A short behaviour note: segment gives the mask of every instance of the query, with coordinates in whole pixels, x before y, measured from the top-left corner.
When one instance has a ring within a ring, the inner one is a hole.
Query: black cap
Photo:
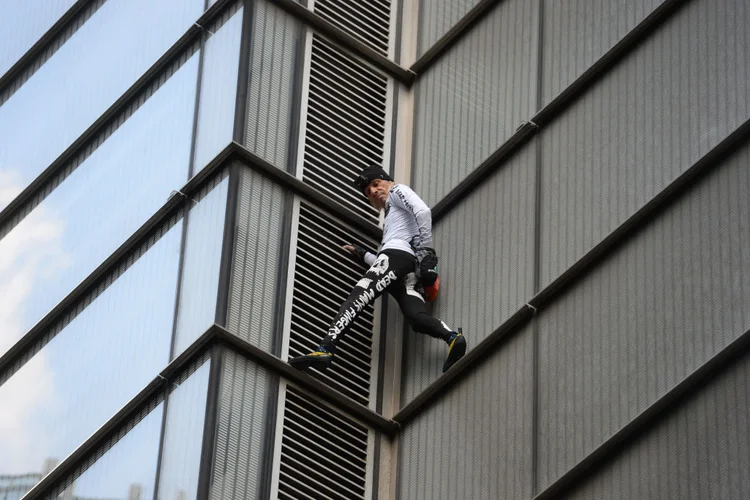
[[[380,167],[374,164],[372,164],[363,169],[363,170],[354,181],[355,186],[361,191],[363,192],[372,181],[376,179],[381,179],[389,181],[393,181],[393,179]]]

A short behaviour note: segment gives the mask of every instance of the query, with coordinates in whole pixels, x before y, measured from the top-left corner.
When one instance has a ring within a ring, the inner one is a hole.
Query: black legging
[[[334,319],[322,344],[332,350],[340,338],[345,335],[358,315],[367,305],[386,291],[390,293],[398,303],[403,313],[414,330],[447,341],[453,331],[444,322],[431,316],[427,311],[421,286],[417,281],[415,273],[415,257],[407,252],[396,250],[386,250],[378,254],[377,259],[356,285]]]

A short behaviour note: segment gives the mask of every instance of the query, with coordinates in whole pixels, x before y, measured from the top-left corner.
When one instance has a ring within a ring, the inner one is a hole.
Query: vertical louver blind
[[[366,491],[366,463],[372,450],[368,449],[368,430],[347,417],[318,404],[302,393],[290,388],[286,393],[279,466],[279,499],[364,499]],[[317,346],[325,334],[328,326],[365,268],[342,251],[341,245],[355,241],[374,248],[375,242],[359,234],[321,211],[301,202],[297,235],[296,262],[294,270],[288,355],[292,357],[309,352]],[[374,307],[371,303],[361,313],[346,336],[340,340],[335,361],[324,373],[313,371],[312,375],[356,401],[366,406],[370,404],[373,369],[373,339]]]
[[[341,249],[342,245],[351,242],[361,242],[373,248],[376,243],[359,235],[323,213],[303,203],[300,209],[296,264],[295,268],[289,355],[291,357],[306,353],[318,346],[333,318],[364,270],[362,266],[353,260]],[[349,332],[340,341],[335,363],[319,377],[338,390],[366,407],[369,403],[372,355],[374,308],[371,303],[362,311]]]
[[[314,4],[314,10],[317,14],[326,19],[373,49],[386,56],[389,54],[389,48],[391,16],[391,0],[371,0],[364,2],[353,2],[349,0],[316,0]]]
[[[382,164],[385,156],[387,100],[387,77],[347,55],[317,35],[313,35],[303,171],[303,180],[325,192],[370,221],[377,222],[377,214],[367,203],[365,198],[353,189],[352,181],[363,167],[371,163]]]
[[[378,223],[378,214],[352,186],[352,181],[363,167],[372,163],[383,165],[389,156],[390,110],[388,77],[348,54],[316,34],[312,34],[308,66],[307,97],[301,165],[302,180],[339,202],[373,224]],[[278,499],[364,499],[368,493],[367,470],[372,451],[368,446],[371,431],[352,419],[320,404],[296,389],[288,387],[284,396],[278,471]],[[363,272],[364,268],[341,249],[344,244],[357,242],[374,250],[379,243],[366,237],[322,211],[300,200],[293,275],[288,357],[309,353],[319,344],[333,318]],[[374,404],[371,392],[377,359],[373,359],[375,308],[371,303],[353,324],[348,334],[341,339],[335,361],[327,371],[313,375],[350,398],[366,406]],[[379,52],[387,54],[389,50],[390,0],[379,0],[362,5],[340,0],[319,0],[313,5],[316,12]]]
[[[287,387],[279,480],[279,499],[303,499],[350,500],[365,497],[366,481],[368,429],[346,417],[314,401],[292,387]]]

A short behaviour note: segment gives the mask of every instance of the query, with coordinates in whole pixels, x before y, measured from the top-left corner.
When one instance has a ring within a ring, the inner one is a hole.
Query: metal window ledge
[[[319,397],[339,409],[365,422],[374,429],[389,436],[395,435],[399,427],[397,422],[387,419],[370,409],[346,396],[311,376],[301,372],[282,360],[234,335],[221,326],[215,325],[211,328],[215,340],[247,358],[268,369]]]
[[[361,57],[405,85],[409,86],[414,82],[416,75],[412,70],[404,68],[386,57],[317,14],[295,0],[266,0],[302,21],[311,28]]]
[[[454,25],[410,67],[410,70],[420,77],[433,65],[453,46],[470,31],[478,21],[488,15],[491,9],[498,5],[503,0],[480,0],[477,4]]]
[[[536,500],[548,500],[560,498],[585,480],[611,460],[646,431],[653,427],[674,410],[750,351],[750,330],[743,334],[670,390],[560,477],[543,491],[533,498]]]
[[[256,171],[276,182],[290,189],[295,193],[323,210],[336,216],[368,236],[379,240],[382,236],[382,230],[377,226],[365,220],[359,215],[316,188],[302,181],[296,177],[266,161],[241,144],[233,142],[230,146],[235,157]]]

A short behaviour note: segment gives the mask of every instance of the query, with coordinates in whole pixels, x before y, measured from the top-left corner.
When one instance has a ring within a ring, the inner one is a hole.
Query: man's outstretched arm
[[[370,252],[360,245],[356,244],[350,245],[344,245],[343,248],[348,251],[352,254],[362,263],[369,268],[376,261],[377,257],[374,253]]]

